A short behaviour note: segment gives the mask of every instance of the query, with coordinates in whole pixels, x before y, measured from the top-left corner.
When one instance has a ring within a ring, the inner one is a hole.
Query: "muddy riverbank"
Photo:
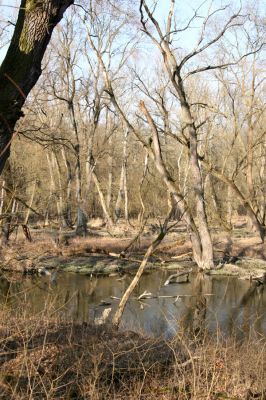
[[[55,243],[54,238],[55,232],[47,230],[32,230],[32,242],[30,243],[21,238],[11,241],[9,246],[2,247],[0,254],[1,262],[0,269],[3,271],[16,272],[20,274],[36,274],[58,269],[88,275],[103,275],[132,273],[138,268],[146,248],[156,235],[147,229],[143,236],[125,252],[134,237],[135,232],[131,230],[112,237],[105,231],[97,231],[85,238],[75,238],[71,232],[66,233],[68,240],[63,243]],[[217,232],[213,233],[216,269],[207,273],[237,276],[244,279],[262,278],[266,270],[266,251],[265,246],[249,233],[242,230],[236,230],[229,235]],[[170,234],[152,256],[148,262],[147,269],[161,269],[178,270],[186,268],[197,268],[192,258],[191,244],[182,225],[177,231]]]

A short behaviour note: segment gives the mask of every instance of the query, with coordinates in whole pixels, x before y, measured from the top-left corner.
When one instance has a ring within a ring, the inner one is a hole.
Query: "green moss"
[[[20,51],[26,54],[29,54],[33,47],[33,43],[32,42],[29,38],[28,31],[28,29],[26,25],[24,25],[19,42],[19,47]]]
[[[30,33],[28,29],[27,18],[28,17],[25,17],[23,22],[23,26],[19,40],[19,47],[20,51],[26,54],[28,54],[32,51],[34,42],[32,41]],[[25,4],[25,13],[27,14],[35,10],[36,8],[41,6],[41,2],[38,0],[27,0]]]
[[[34,10],[40,3],[38,0],[27,0],[26,5],[26,12],[30,12]]]

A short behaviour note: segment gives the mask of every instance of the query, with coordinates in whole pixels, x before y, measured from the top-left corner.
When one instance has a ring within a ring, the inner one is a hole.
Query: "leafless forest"
[[[213,266],[213,254],[210,230],[214,225],[226,230],[232,229],[232,218],[242,214],[246,216],[251,230],[263,240],[265,232],[266,149],[265,138],[265,24],[261,4],[222,4],[205,2],[201,5],[181,6],[173,1],[158,5],[147,2],[128,2],[88,1],[69,8],[62,22],[56,29],[42,61],[42,73],[37,83],[29,94],[23,108],[23,117],[16,123],[11,146],[11,156],[2,175],[1,215],[11,214],[12,221],[34,221],[44,225],[55,223],[60,227],[75,227],[78,234],[86,234],[85,221],[99,216],[111,229],[122,220],[141,224],[148,218],[164,218],[170,211],[185,222],[191,236],[195,260],[200,267],[209,268]],[[17,82],[11,68],[8,82],[20,97],[26,96],[23,92],[23,83]],[[3,47],[10,40],[11,22],[2,21],[1,42]],[[6,116],[2,114],[1,125],[5,123]],[[8,148],[1,153],[2,160]]]
[[[118,328],[127,303],[147,266],[159,260],[162,265],[173,259],[189,261],[189,267],[202,273],[222,269],[228,262],[232,266],[239,255],[265,260],[266,208],[266,154],[265,5],[263,1],[207,0],[203,1],[149,0],[43,0],[3,1],[0,5],[0,196],[1,260],[6,270],[32,271],[43,272],[44,253],[54,257],[53,263],[83,253],[100,253],[115,259],[137,262],[137,272],[121,298],[112,320],[113,329]],[[258,367],[256,393],[261,397],[252,397],[252,390],[241,397],[213,397],[212,382],[208,394],[196,380],[194,356],[190,354],[192,391],[174,393],[156,396],[154,387],[150,398],[173,399],[264,398],[262,371]],[[124,397],[107,390],[103,397],[87,382],[82,397],[61,397],[90,399],[111,398],[143,398],[125,391]],[[265,287],[265,264],[263,275],[261,271],[254,277],[250,271],[243,276]],[[181,268],[177,274],[179,278],[192,272]],[[56,396],[37,397],[32,398],[61,398]],[[214,348],[206,346],[206,354]]]

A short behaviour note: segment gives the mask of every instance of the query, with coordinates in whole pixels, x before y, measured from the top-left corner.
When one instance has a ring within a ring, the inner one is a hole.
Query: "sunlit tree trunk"
[[[3,211],[4,202],[5,192],[5,180],[3,180],[2,183],[1,191],[0,206],[0,216],[2,215]]]
[[[65,150],[63,147],[61,151],[66,171],[67,179],[66,178],[67,183],[66,184],[66,193],[65,206],[63,211],[65,220],[66,220],[67,224],[67,225],[72,226],[71,207],[71,190],[73,178],[71,164],[66,155]]]
[[[95,172],[93,170],[92,173],[92,177],[97,190],[99,196],[100,202],[103,212],[104,217],[106,220],[110,228],[111,227],[113,226],[113,222],[108,209],[103,192],[102,191],[98,178]]]
[[[128,130],[126,130],[124,134],[123,148],[122,161],[120,178],[120,182],[119,187],[117,199],[115,207],[115,213],[117,220],[122,217],[121,216],[122,212],[122,206],[121,206],[124,202],[125,218],[128,222],[128,202],[127,181],[127,160],[128,156],[127,152],[128,142]]]
[[[112,194],[113,184],[113,157],[114,156],[110,155],[108,157],[108,171],[109,169],[108,176],[107,192],[106,199],[106,204],[109,214],[111,213]]]
[[[33,205],[36,189],[37,184],[36,179],[33,184],[32,191],[30,199],[29,206],[32,207]],[[29,209],[31,208],[28,208],[25,216],[24,223],[26,226],[28,223],[29,219],[31,210]]]
[[[59,222],[61,218],[61,212],[60,203],[58,199],[58,196],[56,188],[56,183],[54,173],[54,166],[53,162],[52,153],[51,156],[49,152],[46,153],[46,154],[49,171],[50,177],[50,184],[52,196],[55,196],[56,200],[56,206],[58,218]]]

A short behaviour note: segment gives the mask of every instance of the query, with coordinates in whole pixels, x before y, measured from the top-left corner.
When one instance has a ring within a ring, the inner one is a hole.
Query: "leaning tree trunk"
[[[113,318],[112,323],[114,328],[118,329],[120,323],[123,315],[124,310],[129,299],[132,293],[139,282],[142,275],[149,259],[152,254],[163,240],[167,232],[167,222],[168,224],[170,213],[166,218],[160,232],[154,241],[150,245],[146,251],[142,261],[139,268],[130,284],[127,289],[123,295]]]
[[[95,171],[92,171],[92,177],[95,185],[98,192],[99,197],[101,205],[103,212],[104,217],[107,222],[108,226],[112,228],[113,226],[113,221],[109,213],[109,211],[101,188],[100,183],[96,174]]]
[[[159,136],[155,123],[146,107],[143,101],[140,104],[140,108],[144,114],[152,130],[153,136],[152,135],[154,152],[149,148],[147,148],[151,157],[154,161],[156,168],[161,176],[163,181],[172,197],[172,198],[186,223],[189,231],[192,245],[193,256],[195,261],[200,268],[204,269],[208,269],[212,267],[212,263],[206,263],[204,259],[203,249],[201,237],[198,228],[192,215],[188,209],[185,199],[178,191],[173,180],[168,171],[162,158]]]
[[[0,175],[10,154],[10,147],[16,122],[23,114],[21,110],[29,93],[38,80],[42,72],[41,63],[46,49],[51,37],[54,28],[62,18],[65,11],[73,2],[73,0],[45,0],[41,1],[33,0],[22,0],[18,17],[13,36],[5,58],[0,68]]]

